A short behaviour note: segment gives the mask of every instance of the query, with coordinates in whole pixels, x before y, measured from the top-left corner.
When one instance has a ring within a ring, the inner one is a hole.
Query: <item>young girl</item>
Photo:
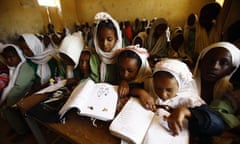
[[[96,82],[108,82],[112,84],[117,84],[118,82],[117,71],[116,61],[117,55],[116,57],[117,51],[118,49],[122,48],[122,37],[120,29],[117,21],[115,21],[108,13],[102,12],[100,12],[96,14],[95,19],[97,24],[95,29],[94,36],[94,42],[96,53],[91,55],[90,62],[91,71],[90,78],[94,80]]]
[[[16,103],[27,94],[28,91],[30,90],[35,78],[35,73],[33,68],[26,62],[21,50],[16,46],[11,44],[8,44],[4,45],[2,54],[6,61],[9,68],[9,74],[10,80],[8,85],[3,91],[1,98],[1,110],[5,116],[8,121],[10,125],[16,132],[19,135],[25,134],[28,130],[24,120],[21,114],[13,108]]]
[[[119,90],[118,88],[119,96],[122,98],[130,95],[131,96],[139,96],[143,94],[143,95],[148,93],[143,89],[148,89],[152,74],[152,71],[149,65],[147,60],[148,54],[146,50],[147,49],[136,47],[138,46],[128,46],[128,47],[121,49],[118,58],[118,62],[119,70],[121,81],[119,85]]]
[[[199,96],[197,92],[195,80],[193,80],[191,71],[189,69],[187,65],[179,60],[175,59],[171,59],[165,58],[167,59],[163,59],[156,64],[154,68],[153,75],[153,89],[152,94],[155,98],[155,103],[165,110],[170,111],[173,109],[184,106],[189,107],[193,107],[202,105],[204,102]],[[157,115],[155,115],[146,135],[145,136],[143,144],[144,143],[149,143],[153,144],[155,143],[159,143],[158,139],[155,135],[159,133],[161,134],[161,129],[159,125],[163,119]],[[162,109],[158,109],[158,114],[163,115],[164,111]],[[166,139],[171,139],[171,137],[166,137]]]
[[[239,65],[240,61],[240,50],[230,43],[226,42],[218,42],[213,44],[212,44],[205,48],[200,54],[197,61],[194,72],[194,75],[197,82],[198,90],[199,95],[204,99],[207,104],[209,104],[215,99],[221,98],[226,92],[232,89],[231,83],[229,82],[229,78]],[[173,112],[167,120],[169,126],[173,133],[177,134],[181,129],[182,124],[184,119],[188,117],[189,123],[189,127],[191,132],[201,136],[207,137],[220,134],[224,130],[225,124],[220,117],[219,113],[217,113],[205,105],[201,105],[203,106],[191,108],[183,107],[176,109]]]
[[[56,57],[57,53],[58,52],[51,48],[45,50],[44,46],[38,38],[33,34],[23,34],[19,37],[18,42],[18,44],[19,46],[22,50],[25,56],[29,61],[36,71],[36,74],[39,76],[40,80],[40,85],[44,85],[48,83],[50,78],[55,76],[56,71],[58,71],[58,65],[56,59],[53,57]]]
[[[168,42],[170,42],[170,34],[169,27],[167,21],[163,18],[159,18],[161,19],[156,19],[152,24],[149,35],[148,34],[147,40],[146,47],[150,55],[150,56],[167,57],[168,55]]]

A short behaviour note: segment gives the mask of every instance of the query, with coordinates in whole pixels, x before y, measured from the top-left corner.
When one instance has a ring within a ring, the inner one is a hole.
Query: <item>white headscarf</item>
[[[10,44],[6,44],[2,46],[3,50],[8,47],[10,46],[14,48],[15,48],[16,51],[21,60],[21,62],[15,67],[8,66],[9,70],[9,82],[7,87],[5,87],[2,94],[0,103],[3,103],[7,97],[8,93],[10,92],[14,85],[18,75],[19,71],[19,70],[21,66],[25,61],[25,60],[24,56],[22,52],[16,45]]]
[[[144,82],[147,78],[151,78],[152,76],[152,72],[151,67],[150,67],[147,59],[149,55],[146,49],[145,48],[141,48],[137,46],[139,45],[134,46],[133,45],[129,46],[128,46],[122,49],[120,49],[120,52],[128,50],[130,50],[136,53],[140,58],[142,63],[139,70],[137,75],[135,79],[129,83],[140,83]]]
[[[105,80],[106,70],[106,64],[114,64],[116,61],[116,53],[118,49],[122,48],[122,35],[118,22],[111,17],[108,13],[104,12],[100,12],[96,14],[94,19],[95,19],[97,26],[96,24],[94,35],[94,43],[96,52],[101,60],[100,71],[100,80],[103,81]],[[110,20],[113,24],[115,27],[117,34],[117,40],[115,44],[115,45],[111,51],[112,52],[106,52],[102,51],[98,43],[97,34],[98,24],[102,21],[107,21],[105,20]]]
[[[153,73],[155,73],[159,71],[163,71],[168,72],[173,75],[176,80],[177,80],[179,88],[177,94],[177,96],[166,100],[164,101],[159,98],[157,99],[157,103],[161,104],[165,104],[170,106],[174,108],[181,106],[185,106],[190,107],[198,106],[204,103],[204,102],[197,93],[196,84],[192,77],[192,73],[191,72],[186,64],[177,59],[171,59],[165,58],[160,61],[155,65]]]
[[[235,68],[230,75],[227,76],[219,80],[216,84],[214,88],[214,97],[221,97],[224,92],[225,91],[232,88],[232,86],[230,82],[229,83],[229,79],[231,76],[237,69],[240,64],[240,51],[237,47],[232,44],[228,42],[216,42],[203,49],[199,55],[199,56],[196,63],[194,71],[194,76],[197,81],[197,85],[200,93],[201,89],[201,76],[199,68],[199,63],[202,58],[212,49],[222,47],[220,48],[224,48],[230,52],[232,59],[232,63]]]
[[[60,46],[59,51],[59,52],[63,53],[72,59],[75,65],[74,64],[74,68],[76,68],[79,62],[79,59],[84,46],[84,40],[83,42],[82,32],[79,31],[79,32],[74,33],[71,35],[66,36],[63,40]]]
[[[56,56],[57,52],[57,50],[51,48],[45,49],[43,43],[33,34],[22,34],[22,36],[24,39],[26,43],[32,52],[33,52],[33,56],[31,57],[25,56],[26,58],[31,60],[33,62],[37,64],[38,64],[37,73],[38,75],[41,79],[41,84],[43,84],[47,83],[50,77],[51,77],[51,73],[50,68],[48,64],[48,62],[52,57]]]

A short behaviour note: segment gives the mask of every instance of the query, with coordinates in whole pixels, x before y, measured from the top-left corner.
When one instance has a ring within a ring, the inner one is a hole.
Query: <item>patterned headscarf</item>
[[[149,55],[146,49],[144,48],[137,47],[139,46],[137,45],[135,46],[131,45],[132,46],[128,46],[124,48],[120,49],[120,52],[122,52],[126,50],[129,50],[135,52],[140,58],[142,63],[139,70],[137,75],[135,79],[129,83],[140,83],[144,82],[147,78],[151,78],[152,76],[152,71],[149,64],[147,59]]]

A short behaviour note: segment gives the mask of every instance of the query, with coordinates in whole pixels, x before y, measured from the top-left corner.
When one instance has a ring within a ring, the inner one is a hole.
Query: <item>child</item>
[[[75,78],[74,77],[74,69],[78,66],[79,60],[82,50],[84,46],[84,42],[83,39],[82,34],[80,31],[70,35],[66,36],[63,40],[60,46],[59,51],[60,56],[63,62],[62,64],[66,71],[65,72],[65,76],[61,76],[67,79]]]
[[[167,21],[164,19],[165,18],[155,19],[151,27],[150,32],[147,38],[147,40],[146,47],[150,55],[150,57],[153,56],[163,57],[167,57],[168,55],[168,42],[170,42],[170,34],[169,27]]]
[[[39,76],[40,80],[40,85],[42,85],[42,86],[48,83],[50,78],[55,76],[56,71],[58,71],[58,67],[57,60],[53,57],[56,57],[57,53],[58,52],[51,48],[45,50],[44,46],[38,38],[33,34],[23,34],[19,37],[18,42],[18,44],[19,46],[22,50],[25,56],[29,61],[27,62],[31,63],[32,67],[36,70],[36,74]]]
[[[25,134],[28,130],[28,128],[22,116],[19,112],[14,109],[14,105],[22,98],[26,95],[29,90],[30,90],[35,78],[35,73],[33,68],[26,62],[21,50],[16,46],[11,44],[8,44],[4,45],[2,54],[6,61],[9,68],[9,74],[10,80],[8,85],[3,91],[1,98],[1,110],[5,116],[12,128],[16,131],[17,135],[21,135]]]
[[[191,72],[186,64],[176,59],[162,59],[162,60],[158,62],[155,66],[153,74],[153,84],[155,97],[157,97],[157,104],[170,106],[171,108],[175,108],[183,106],[192,107],[199,106],[205,102],[199,97],[199,96],[197,92],[195,80],[193,80]]]
[[[121,81],[119,85],[119,90],[118,88],[119,96],[122,98],[130,95],[131,96],[138,96],[146,93],[144,89],[148,89],[148,85],[149,85],[152,73],[152,71],[149,65],[147,60],[148,54],[146,50],[147,49],[136,47],[138,46],[128,46],[128,47],[121,49],[118,58],[118,62],[119,70]]]
[[[220,98],[228,91],[232,89],[231,83],[229,82],[229,78],[239,65],[240,61],[240,50],[230,43],[226,42],[218,42],[210,45],[204,49],[202,51],[199,56],[195,67],[194,74],[195,78],[197,82],[198,90],[199,95],[204,99],[207,104],[209,104],[215,99]],[[191,133],[206,137],[204,139],[210,136],[217,135],[221,134],[225,128],[225,124],[218,113],[217,113],[205,105],[201,105],[200,107],[196,107],[192,108],[182,107],[174,110],[172,114],[167,118],[168,124],[173,133],[178,134],[178,131],[180,131],[184,119],[188,117],[189,123],[189,128]]]
[[[113,19],[108,13],[102,12],[100,12],[96,14],[95,19],[97,24],[95,29],[94,36],[94,42],[96,53],[91,55],[90,62],[91,71],[90,78],[94,80],[96,82],[107,82],[113,84],[117,84],[118,82],[117,69],[116,61],[117,55],[116,57],[117,51],[118,49],[122,48],[122,36],[121,31],[119,27],[118,22]]]
[[[202,105],[204,102],[199,96],[197,92],[195,80],[193,80],[191,71],[189,69],[187,65],[179,60],[175,59],[172,59],[166,58],[161,60],[155,65],[153,73],[153,90],[151,94],[156,98],[155,103],[162,108],[170,112],[173,109],[184,106],[189,107],[193,107]],[[163,120],[161,116],[164,111],[162,109],[158,109],[158,112],[159,116],[155,115],[146,135],[145,136],[143,144],[144,143],[150,143],[152,144],[160,142],[157,140],[156,133],[161,133],[161,129],[159,126],[159,120],[161,124]]]

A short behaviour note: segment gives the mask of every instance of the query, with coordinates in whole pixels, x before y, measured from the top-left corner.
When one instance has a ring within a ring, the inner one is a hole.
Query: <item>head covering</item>
[[[170,42],[170,32],[169,27],[167,21],[163,18],[158,19],[154,20],[154,21],[151,27],[147,41],[147,47],[148,51],[150,54],[151,55],[157,55],[155,54],[160,53],[160,51],[164,51],[164,47],[165,47],[167,42]],[[160,25],[161,24],[165,24],[167,25],[167,29],[165,30],[165,34],[163,34],[157,39],[155,39],[153,35],[154,35],[155,29],[158,25]]]
[[[228,42],[217,42],[215,43],[214,43],[210,45],[203,49],[199,55],[199,57],[198,57],[194,71],[194,75],[198,75],[197,74],[199,70],[199,61],[212,49],[217,48],[219,47],[224,48],[229,51],[232,57],[232,63],[234,67],[236,67],[234,71],[233,70],[232,74],[240,64],[240,50],[234,45]]]
[[[34,63],[38,64],[37,73],[38,75],[41,79],[41,84],[47,83],[50,77],[51,77],[51,73],[50,68],[48,64],[48,62],[52,57],[56,56],[57,52],[56,50],[51,48],[45,49],[43,44],[34,34],[26,33],[27,34],[22,34],[22,36],[24,39],[26,43],[30,49],[32,51],[33,55],[32,57],[25,56],[26,58],[31,60]]]
[[[2,94],[0,103],[4,102],[4,101],[6,98],[8,94],[14,85],[18,75],[19,71],[19,70],[21,66],[25,61],[25,58],[21,50],[16,45],[10,44],[6,44],[2,46],[3,50],[8,47],[10,46],[14,48],[15,48],[16,51],[21,60],[21,61],[16,67],[8,66],[9,70],[9,82],[7,87],[5,87]]]
[[[152,76],[152,71],[150,67],[147,59],[149,55],[146,49],[145,48],[141,48],[137,46],[139,45],[133,46],[135,45],[130,45],[132,46],[128,46],[124,48],[120,49],[120,53],[121,52],[128,50],[135,52],[140,58],[142,63],[139,70],[137,75],[135,79],[129,83],[140,83],[144,82],[147,78],[151,78]]]
[[[133,46],[135,44],[135,40],[138,38],[140,38],[142,41],[141,45],[143,46],[141,47],[145,47],[145,42],[147,37],[147,33],[145,32],[140,32],[133,38],[132,42]]]
[[[100,71],[100,81],[104,81],[105,80],[106,70],[106,64],[112,64],[116,62],[116,53],[118,49],[122,48],[122,35],[118,22],[111,17],[108,13],[104,12],[100,12],[96,14],[94,19],[96,23],[96,25],[94,33],[94,43],[96,52],[101,60]],[[112,52],[106,52],[102,51],[99,45],[98,46],[97,32],[98,26],[101,21],[107,21],[105,20],[110,20],[112,22],[116,29],[117,35],[117,40],[115,44],[115,45],[111,51]]]
[[[162,60],[157,63],[156,64],[154,68],[153,74],[154,74],[159,71],[164,71],[168,72],[174,76],[174,77],[177,81],[179,86],[179,90],[183,89],[185,86],[185,84],[187,84],[194,79],[192,79],[192,74],[187,65],[179,60],[175,59],[167,59],[167,58]]]
[[[232,72],[232,73],[227,76],[226,76],[219,80],[218,81],[215,85],[214,90],[214,97],[222,97],[225,92],[226,91],[233,88],[230,82],[229,83],[229,79],[234,72],[236,71],[240,64],[240,51],[237,47],[232,44],[228,42],[216,42],[203,49],[199,55],[195,66],[193,74],[194,74],[195,79],[196,79],[199,92],[200,94],[201,90],[201,80],[200,76],[201,76],[199,68],[199,63],[201,59],[203,59],[206,54],[212,49],[222,47],[220,48],[224,48],[230,52],[232,59],[232,64],[235,68]]]
[[[82,32],[79,31],[79,32],[74,33],[71,35],[66,36],[63,40],[60,46],[59,51],[60,52],[66,55],[72,59],[75,65],[74,64],[74,68],[76,68],[79,62],[80,55],[83,49],[84,45],[83,37],[82,36]]]
[[[177,59],[174,59],[164,58],[155,65],[153,73],[154,74],[159,71],[163,71],[168,72],[173,75],[176,80],[177,80],[179,88],[178,87],[177,95],[174,97],[169,99],[163,100],[156,94],[154,88],[152,93],[156,98],[157,96],[156,103],[159,104],[165,104],[173,108],[182,107],[180,106],[191,107],[195,107],[204,104],[204,102],[200,97],[196,88],[196,84],[192,77],[192,74],[187,65],[183,62]]]

